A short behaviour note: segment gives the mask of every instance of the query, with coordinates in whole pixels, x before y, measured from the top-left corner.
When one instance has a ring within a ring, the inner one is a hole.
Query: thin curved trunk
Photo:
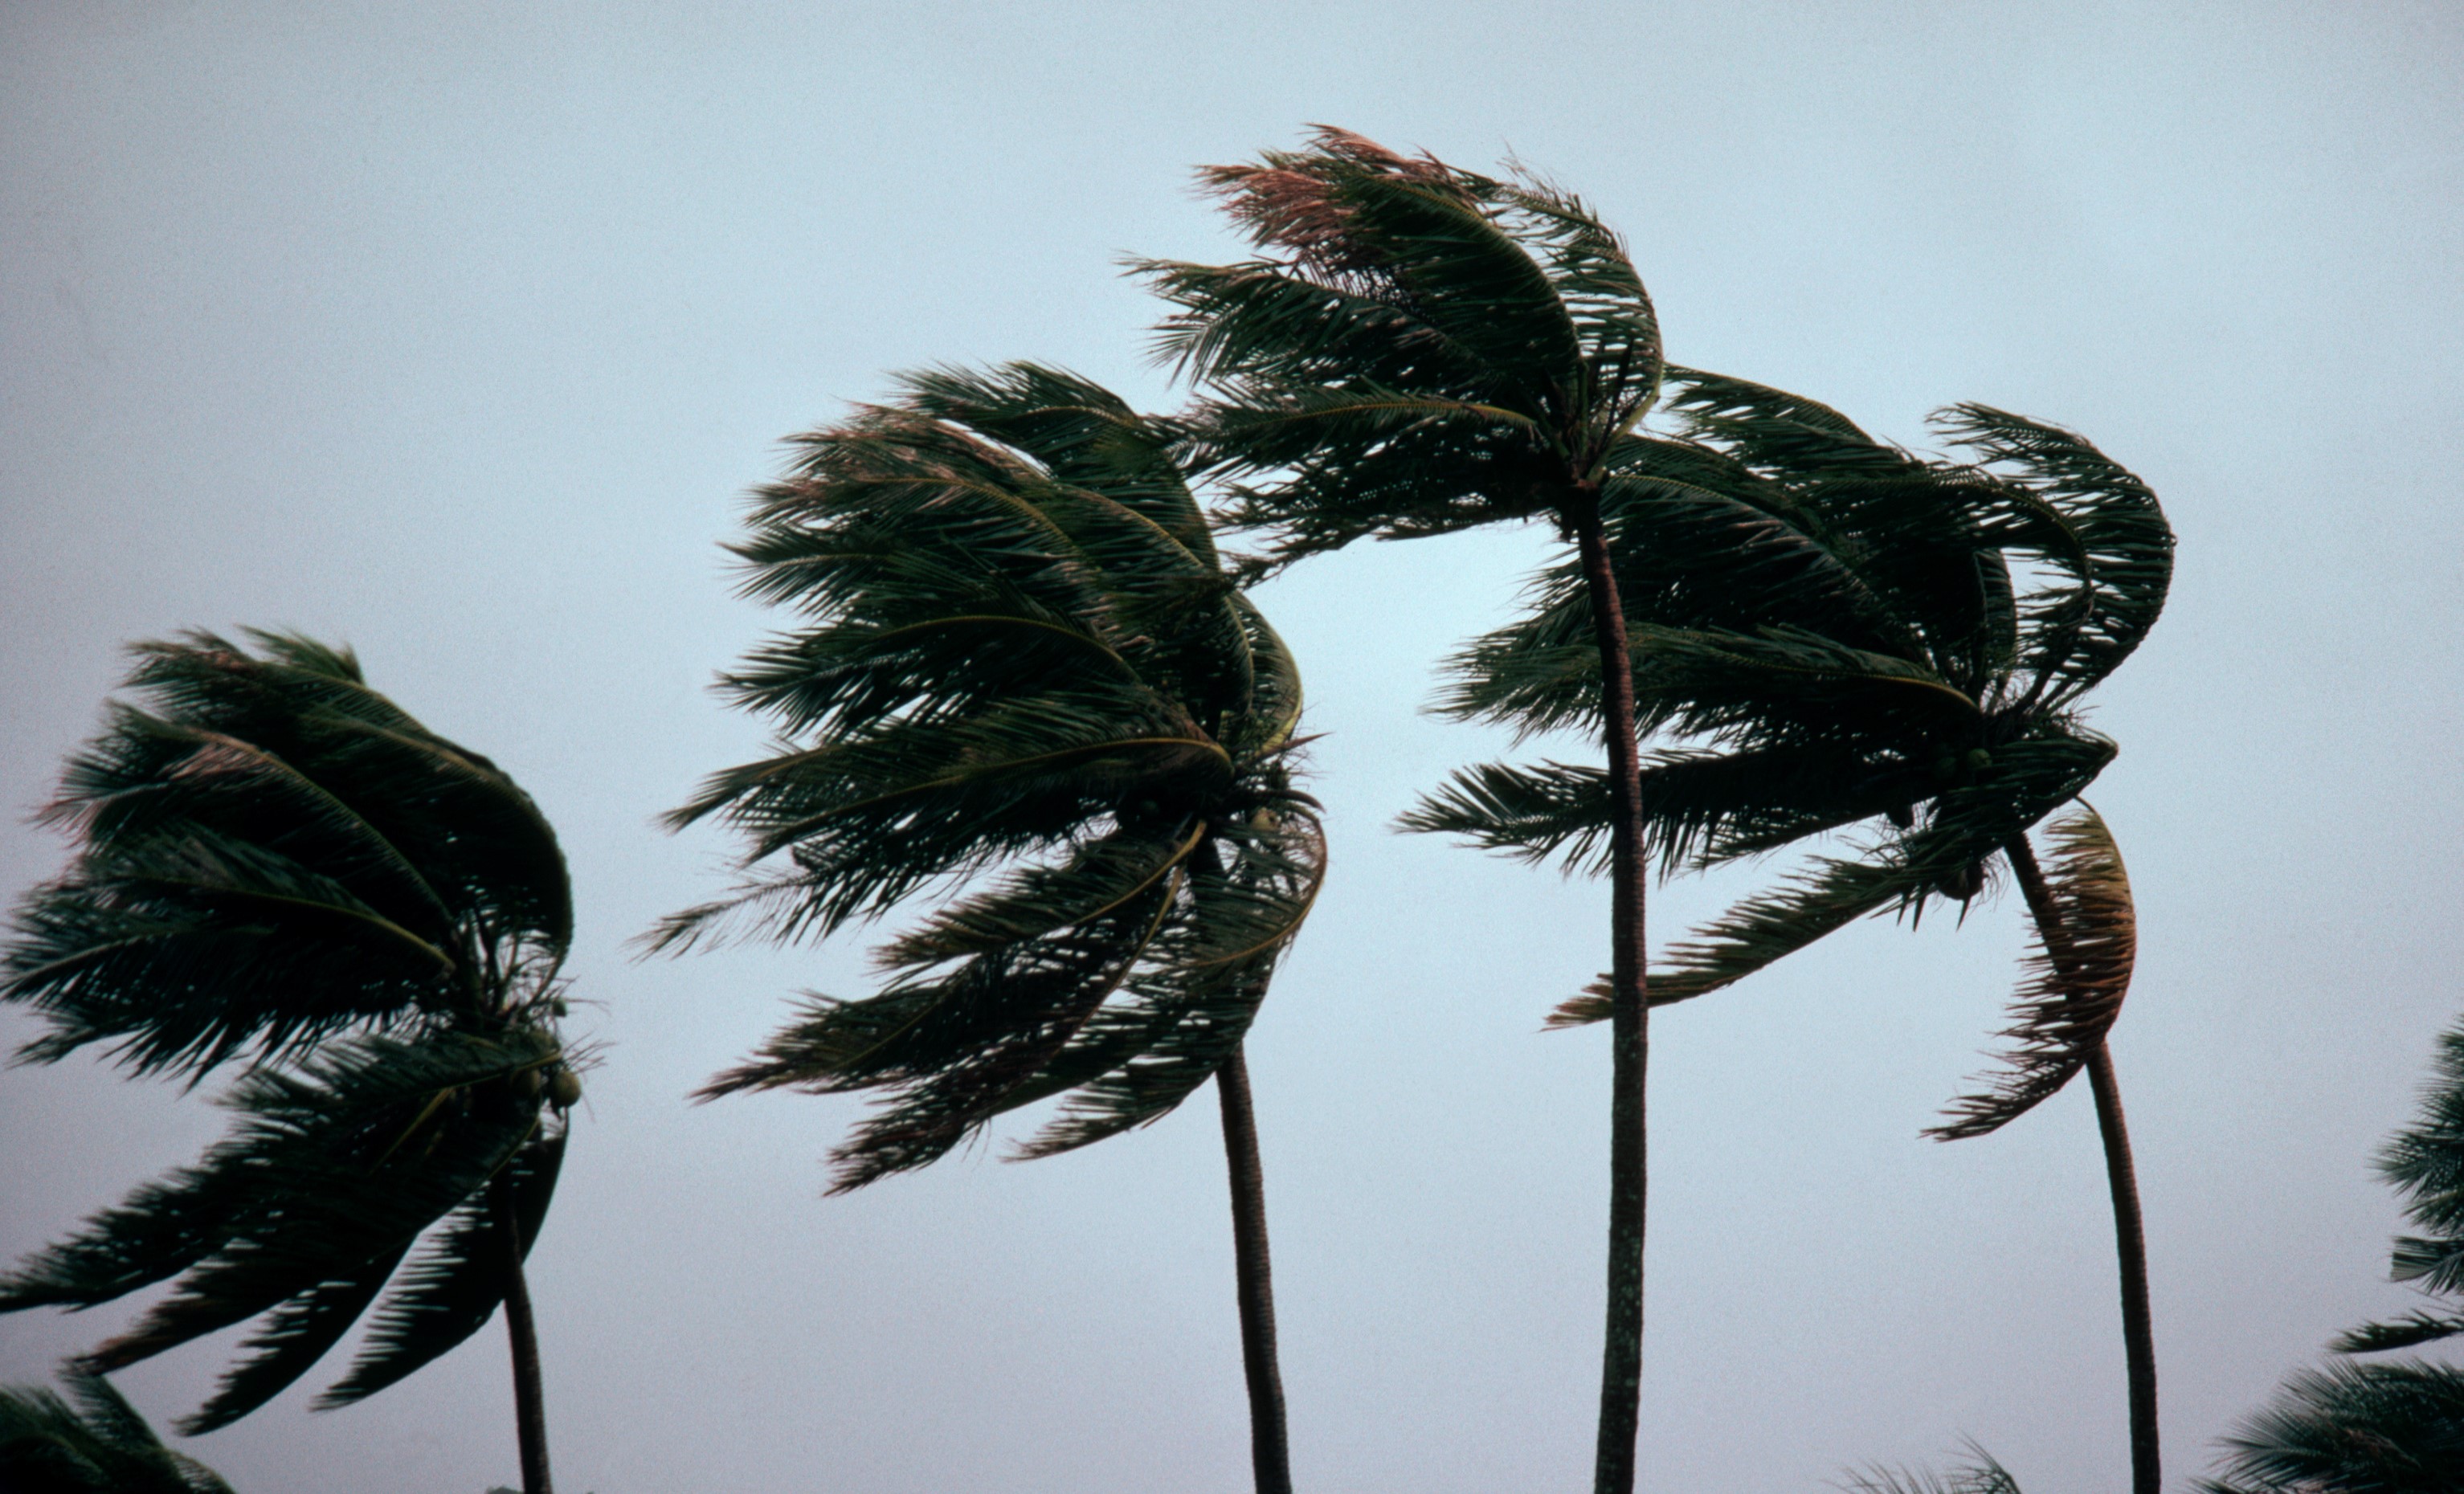
[[[1584,492],[1566,515],[1577,544],[1589,592],[1602,670],[1602,714],[1612,790],[1612,1042],[1611,1182],[1605,1330],[1594,1494],[1630,1494],[1635,1486],[1642,1359],[1647,1163],[1645,1104],[1648,1044],[1645,926],[1647,866],[1640,808],[1639,758],[1626,626],[1595,493]]]
[[[525,1248],[510,1173],[502,1174],[492,1183],[492,1204],[506,1251],[504,1309],[512,1363],[523,1494],[552,1494],[539,1358],[535,1325],[523,1267]]]
[[[1238,1047],[1215,1075],[1221,1105],[1232,1209],[1238,1301],[1244,1370],[1250,1410],[1253,1470],[1257,1494],[1291,1494],[1285,1402],[1279,1370],[1262,1170],[1244,1055]]]
[[[2101,1041],[2088,1059],[2087,1067],[2101,1138],[2116,1234],[2126,1363],[2133,1494],[2159,1494],[2161,1480],[2156,1369],[2144,1222],[2120,1090],[2108,1045]],[[2059,972],[2072,964],[2069,941],[2042,871],[2023,835],[2005,846],[2048,953]]]

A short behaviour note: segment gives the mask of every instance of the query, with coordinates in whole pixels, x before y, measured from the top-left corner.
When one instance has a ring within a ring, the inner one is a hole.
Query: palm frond
[[[2447,1339],[2464,1332],[2464,1317],[2417,1310],[2388,1323],[2367,1324],[2338,1336],[2329,1346],[2335,1352],[2353,1354],[2382,1352]]]
[[[46,1249],[0,1279],[0,1311],[40,1305],[92,1306],[176,1275],[173,1290],[127,1331],[87,1354],[83,1365],[112,1371],[262,1313],[270,1314],[211,1402],[189,1423],[201,1429],[226,1424],[283,1390],[341,1336],[420,1233],[460,1205],[506,1162],[539,1124],[539,1101],[515,1081],[558,1057],[551,1035],[524,1028],[498,1039],[437,1033],[411,1039],[363,1036],[328,1043],[295,1070],[253,1069],[225,1098],[239,1123],[203,1160],[93,1219],[82,1235]]]
[[[1947,1475],[1924,1469],[1892,1468],[1878,1464],[1848,1473],[1839,1486],[1849,1494],[2023,1494],[2015,1478],[1980,1445],[1970,1439],[1965,1447],[1965,1461],[1952,1467]]]
[[[454,1348],[483,1328],[506,1295],[508,1246],[500,1223],[483,1194],[464,1202],[427,1241],[372,1317],[369,1331],[347,1375],[319,1396],[317,1409],[328,1409],[355,1402],[402,1380]],[[565,1149],[568,1128],[561,1123],[533,1134],[507,1166],[523,1257],[534,1247],[549,1209]]]
[[[230,1485],[206,1465],[165,1447],[141,1415],[101,1375],[72,1370],[63,1375],[67,1397],[45,1387],[0,1387],[0,1487],[34,1494],[232,1494]]]
[[[2034,945],[2026,978],[2012,1004],[2013,1025],[2000,1034],[2012,1044],[1988,1089],[1957,1098],[1946,1110],[1949,1119],[1925,1132],[1940,1140],[1988,1135],[2057,1092],[2088,1062],[2118,1018],[2133,974],[2136,945],[2135,905],[2118,846],[2097,812],[2083,802],[2048,828],[2055,848],[2053,874],[2047,879],[2057,917],[2051,938],[2040,924],[2032,924]]]
[[[2445,1494],[2464,1485],[2464,1369],[2411,1361],[2392,1364],[2341,1364],[2293,1374],[2274,1404],[2245,1421],[2224,1440],[2223,1479],[2201,1483],[2206,1494]]]

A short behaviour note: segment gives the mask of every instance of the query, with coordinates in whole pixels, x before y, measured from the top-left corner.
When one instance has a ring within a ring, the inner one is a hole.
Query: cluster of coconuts
[[[524,1069],[513,1077],[517,1089],[525,1099],[544,1101],[559,1111],[569,1110],[581,1099],[583,1088],[578,1073],[564,1064],[558,1062],[543,1066]]]
[[[1991,753],[1983,746],[1972,747],[1960,754],[1946,746],[1938,748],[1932,766],[1933,780],[1944,789],[1961,782],[1971,781],[1992,766]],[[1980,857],[1944,875],[1935,882],[1932,889],[1943,896],[1965,903],[1973,899],[1983,890],[1987,881],[1986,862]]]

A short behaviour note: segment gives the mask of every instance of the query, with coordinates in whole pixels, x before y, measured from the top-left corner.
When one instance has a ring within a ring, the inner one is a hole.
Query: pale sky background
[[[1187,189],[1193,165],[1240,159],[1325,120],[1478,167],[1513,152],[1583,193],[1630,236],[1679,360],[1807,390],[1913,444],[1927,408],[1974,398],[2076,426],[2154,483],[2182,538],[2172,606],[2095,717],[2124,748],[2094,793],[2127,851],[2145,933],[2139,983],[2115,1038],[2147,1205],[2169,1465],[2178,1479],[2333,1332],[2410,1299],[2383,1279],[2396,1203],[2367,1167],[2458,1006],[2464,422],[2464,10],[2443,4],[1399,5],[224,5],[13,2],[0,27],[0,897],[53,873],[63,848],[22,824],[123,670],[122,645],[187,626],[288,625],[358,647],[379,689],[511,769],[560,825],[580,893],[579,1026],[606,1046],[534,1266],[558,1479],[567,1491],[1232,1492],[1248,1484],[1221,1159],[1211,1100],[1084,1154],[1013,1167],[994,1148],[828,1201],[820,1160],[857,1105],[786,1096],[690,1108],[685,1092],[762,1037],[798,986],[864,990],[860,945],[632,964],[625,941],[718,883],[719,838],[657,834],[651,818],[761,738],[703,688],[767,623],[731,596],[719,544],[779,445],[916,363],[1029,356],[1067,363],[1156,405],[1178,398],[1141,356],[1154,305],[1114,269],[1125,253],[1229,258],[1238,247]],[[1544,533],[1360,548],[1263,592],[1309,674],[1334,879],[1253,1037],[1298,1483],[1309,1494],[1586,1487],[1605,1209],[1606,1033],[1540,1034],[1540,1017],[1605,961],[1602,890],[1385,828],[1418,790],[1497,741],[1418,714],[1439,654],[1505,613]],[[1929,1460],[1973,1435],[2041,1494],[2126,1487],[2110,1222],[2083,1085],[1996,1137],[1943,1147],[1916,1134],[1980,1062],[2022,950],[2015,899],[1919,932],[1869,923],[1743,987],[1655,1021],[1646,1488],[1814,1491],[1852,1462]],[[473,1494],[517,1471],[503,1339],[495,1327],[407,1384],[337,1414],[303,1409],[342,1357],[238,1427],[186,1444],[250,1494]],[[0,1072],[0,1258],[14,1259],[202,1148],[221,1125],[204,1099],[80,1064]],[[130,1307],[0,1319],[0,1380],[33,1380],[127,1318]],[[226,1361],[231,1334],[120,1377],[158,1421],[192,1410]],[[1671,936],[1771,868],[1658,898],[1654,930]]]

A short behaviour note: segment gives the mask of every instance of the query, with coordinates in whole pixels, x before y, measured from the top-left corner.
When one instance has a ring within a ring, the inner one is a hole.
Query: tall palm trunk
[[[1232,1209],[1238,1301],[1245,1378],[1250,1408],[1253,1470],[1257,1494],[1291,1494],[1285,1401],[1278,1362],[1269,1252],[1260,1153],[1243,1052],[1237,1048],[1214,1076],[1220,1096]]]
[[[2159,1494],[2161,1481],[2155,1357],[2144,1223],[2119,1087],[2107,1044],[2101,1042],[2086,1063],[2101,1137],[2116,1233],[2126,1363],[2133,1494]],[[2005,848],[2056,971],[2066,974],[2076,966],[2069,938],[2038,864],[2023,834],[2013,839]]]
[[[1646,865],[1640,804],[1639,756],[1624,614],[1606,543],[1596,487],[1584,486],[1565,515],[1576,540],[1591,600],[1602,673],[1602,713],[1611,780],[1613,812],[1611,1183],[1606,1317],[1594,1494],[1630,1494],[1635,1485],[1642,1358],[1646,1170],[1645,1089],[1648,1047],[1645,930]]]
[[[504,1307],[512,1363],[523,1494],[553,1494],[548,1457],[541,1374],[535,1325],[523,1269],[525,1252],[510,1170],[492,1181],[492,1202],[507,1253]]]

